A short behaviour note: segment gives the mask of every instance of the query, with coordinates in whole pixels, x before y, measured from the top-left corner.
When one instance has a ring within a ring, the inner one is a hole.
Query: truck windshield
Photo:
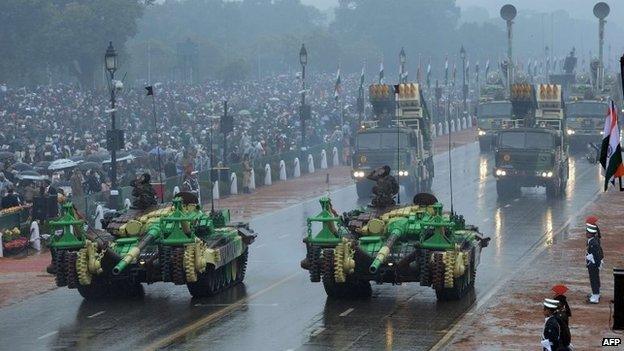
[[[478,118],[487,118],[500,117],[511,116],[512,110],[511,103],[486,103],[478,106]]]
[[[571,117],[603,117],[607,114],[608,108],[608,104],[601,102],[576,102],[567,104],[567,115]]]
[[[357,147],[360,149],[397,149],[397,134],[388,132],[388,133],[376,133],[362,133],[357,136]],[[398,138],[400,139],[400,147],[404,148],[408,146],[408,135],[404,133],[400,133]]]
[[[505,132],[500,134],[499,146],[502,148],[533,149],[552,149],[554,146],[554,139],[553,135],[547,133],[533,132]]]

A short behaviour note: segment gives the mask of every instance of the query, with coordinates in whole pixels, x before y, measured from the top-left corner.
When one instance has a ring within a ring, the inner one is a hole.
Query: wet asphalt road
[[[299,268],[299,262],[306,252],[301,240],[305,233],[305,218],[320,211],[316,199],[256,218],[251,223],[259,238],[250,249],[250,261],[245,284],[210,299],[192,300],[185,286],[158,284],[147,286],[144,299],[130,301],[84,302],[76,291],[58,289],[0,310],[0,341],[4,346],[8,342],[17,350],[73,349],[90,350],[122,350],[152,348],[200,350],[423,350],[431,348],[476,301],[487,299],[490,292],[514,272],[523,260],[544,245],[557,244],[555,234],[570,219],[600,190],[599,171],[581,158],[571,160],[567,196],[560,200],[547,200],[542,189],[524,189],[520,198],[497,201],[491,156],[479,154],[476,143],[453,150],[455,209],[492,238],[489,247],[483,250],[474,294],[458,302],[437,303],[433,290],[412,284],[398,286],[374,285],[372,300],[351,302],[327,300],[321,283],[310,283],[306,272]],[[435,160],[436,177],[433,191],[448,207],[450,196],[448,185],[448,157],[440,154]],[[336,210],[347,210],[358,204],[354,185],[332,193],[332,199]]]

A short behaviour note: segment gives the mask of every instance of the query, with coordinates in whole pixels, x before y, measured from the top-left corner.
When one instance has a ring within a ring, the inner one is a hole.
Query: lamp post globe
[[[105,67],[107,71],[111,74],[115,74],[114,73],[117,69],[117,54],[113,46],[111,41],[106,51],[105,56]]]

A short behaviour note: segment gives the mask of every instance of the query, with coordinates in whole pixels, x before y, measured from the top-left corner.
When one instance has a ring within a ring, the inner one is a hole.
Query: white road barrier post
[[[294,161],[294,166],[293,177],[296,178],[301,177],[300,162],[298,158],[295,158]]]
[[[321,153],[321,157],[320,168],[323,169],[327,169],[328,167],[326,151],[324,150],[322,150]]]
[[[0,231],[0,257],[4,257],[3,254],[3,248],[2,239],[3,233],[4,232]]]
[[[467,120],[465,116],[463,117],[462,118],[462,129],[467,129]]]
[[[101,221],[103,218],[103,209],[102,205],[97,205],[95,212],[94,219],[94,228],[97,229],[103,229]]]
[[[437,127],[438,131],[438,134],[436,135],[440,136],[444,135],[444,129],[442,123],[443,122],[439,122]]]
[[[124,204],[124,208],[127,210],[129,210],[132,204],[130,199],[126,198],[125,197]]]
[[[230,178],[230,194],[232,195],[236,195],[238,194],[237,181],[237,176],[235,172],[232,172]]]
[[[286,165],[284,160],[280,160],[279,167],[280,167],[279,174],[279,179],[282,180],[287,180],[287,178]]]
[[[451,120],[450,125],[450,133],[454,133],[456,131],[455,124],[455,120]]]
[[[434,137],[437,135],[437,131],[435,123],[433,123],[431,127],[431,136]]]
[[[340,162],[339,153],[338,154],[338,149],[337,147],[333,147],[332,154],[333,161],[333,165],[334,167],[339,166]]]
[[[308,173],[314,173],[315,171],[314,160],[312,155],[310,154],[309,153],[307,162],[308,164]]]
[[[251,171],[251,175],[250,180],[249,190],[254,190],[256,189],[255,172],[255,171],[252,167]]]
[[[37,221],[33,221],[31,224],[30,229],[30,237],[29,241],[31,245],[36,251],[40,251],[41,249],[41,240],[40,235],[39,226]]]
[[[444,126],[444,133],[445,135],[449,133],[450,131],[449,129],[450,125],[449,127],[449,122],[450,121],[446,120]]]
[[[212,192],[213,199],[220,199],[219,186],[219,182],[218,180],[214,182]]]
[[[459,117],[456,120],[455,124],[456,128],[456,130],[458,133],[461,129],[461,121]]]
[[[271,168],[269,163],[265,164],[265,170],[264,185],[272,185],[271,172]]]
[[[467,118],[467,124],[468,128],[472,128],[472,116],[469,115]]]

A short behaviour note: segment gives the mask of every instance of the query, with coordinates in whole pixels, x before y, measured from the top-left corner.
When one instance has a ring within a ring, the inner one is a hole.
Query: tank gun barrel
[[[137,260],[139,256],[142,249],[144,248],[160,235],[161,231],[157,226],[152,226],[148,231],[138,244],[138,245],[130,249],[127,253],[117,264],[112,271],[113,275],[118,275],[127,268],[128,265]]]
[[[377,272],[379,268],[386,260],[389,254],[397,239],[401,236],[402,232],[398,229],[394,229],[391,233],[384,245],[379,251],[376,256],[373,262],[369,268],[369,272],[373,274]]]

